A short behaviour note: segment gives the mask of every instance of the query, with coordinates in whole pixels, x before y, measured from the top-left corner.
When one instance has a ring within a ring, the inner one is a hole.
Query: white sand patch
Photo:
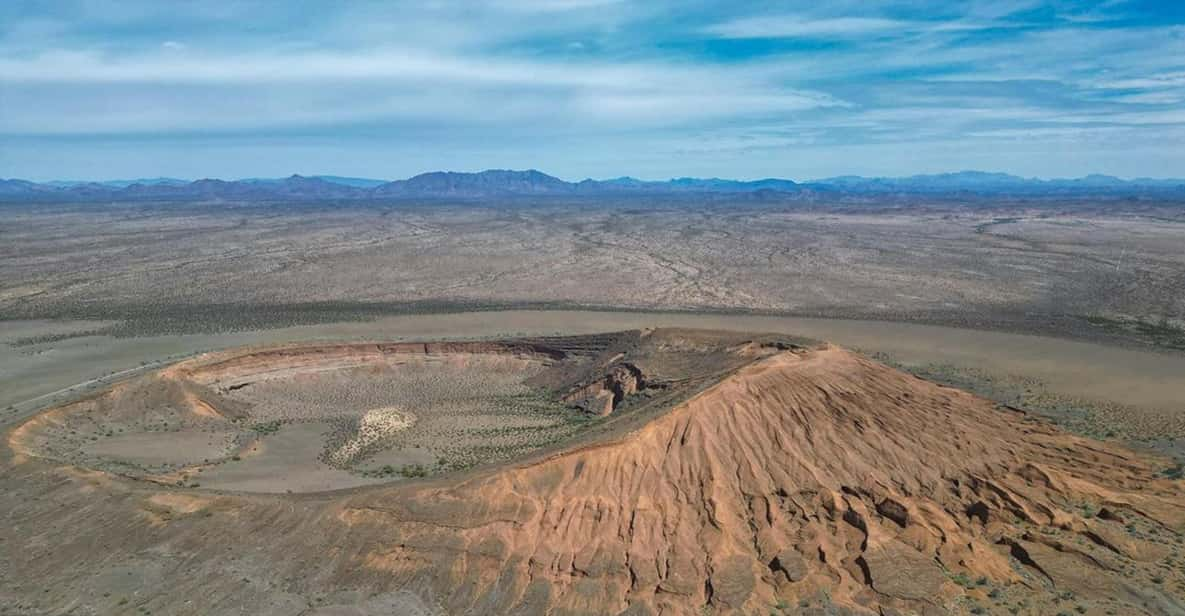
[[[411,413],[391,407],[366,410],[360,418],[356,434],[336,449],[327,454],[326,462],[335,467],[343,468],[348,466],[371,445],[380,442],[409,427],[415,423],[415,416]]]

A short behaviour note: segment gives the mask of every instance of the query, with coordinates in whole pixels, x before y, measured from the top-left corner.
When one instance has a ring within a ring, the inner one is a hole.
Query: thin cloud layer
[[[1048,177],[1103,172],[1131,176],[1185,175],[1185,77],[1185,12],[1149,2],[920,2],[903,11],[898,3],[778,4],[628,2],[623,0],[402,3],[325,3],[299,9],[279,3],[219,2],[169,4],[81,0],[43,5],[17,2],[0,7],[0,176],[38,179],[153,175],[234,177],[302,172],[399,177],[434,168],[539,167],[566,177],[633,175],[664,177],[697,173],[745,178],[933,172],[975,167]]]
[[[759,16],[737,19],[710,26],[704,31],[722,38],[745,39],[776,38],[823,38],[868,36],[880,33],[909,29],[911,24],[897,20],[878,18],[844,17],[817,19],[806,19],[795,16]]]

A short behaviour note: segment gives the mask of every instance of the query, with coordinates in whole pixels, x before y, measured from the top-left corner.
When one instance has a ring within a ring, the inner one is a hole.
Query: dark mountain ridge
[[[842,176],[802,183],[776,178],[746,181],[716,178],[679,178],[663,181],[647,181],[629,177],[568,182],[539,171],[494,169],[475,173],[435,171],[392,182],[359,178],[293,175],[286,178],[233,180],[202,179],[191,182],[166,178],[138,181],[36,183],[18,179],[0,180],[0,199],[9,202],[116,201],[141,201],[259,200],[263,201],[445,199],[475,200],[510,197],[617,197],[691,194],[753,197],[759,199],[929,195],[1037,198],[1046,197],[1185,198],[1185,179],[1123,179],[1098,174],[1072,179],[1040,179],[976,171],[892,178]]]

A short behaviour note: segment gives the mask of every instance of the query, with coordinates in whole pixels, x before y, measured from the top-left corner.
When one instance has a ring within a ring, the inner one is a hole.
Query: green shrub
[[[404,465],[400,470],[400,474],[407,478],[412,478],[425,477],[427,474],[427,470],[420,464],[416,464],[412,465]]]

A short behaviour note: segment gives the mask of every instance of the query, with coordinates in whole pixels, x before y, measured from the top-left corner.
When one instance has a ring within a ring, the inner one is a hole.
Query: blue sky
[[[842,174],[895,175],[976,169],[1049,177],[1107,173],[1128,177],[1185,177],[1185,1],[971,1],[705,2],[694,0],[524,0],[448,2],[295,2],[114,0],[6,1],[0,4],[0,178],[97,179],[158,176],[228,178],[316,173],[396,178],[434,169],[537,168],[567,179],[632,175],[650,179],[684,176],[816,178]]]

